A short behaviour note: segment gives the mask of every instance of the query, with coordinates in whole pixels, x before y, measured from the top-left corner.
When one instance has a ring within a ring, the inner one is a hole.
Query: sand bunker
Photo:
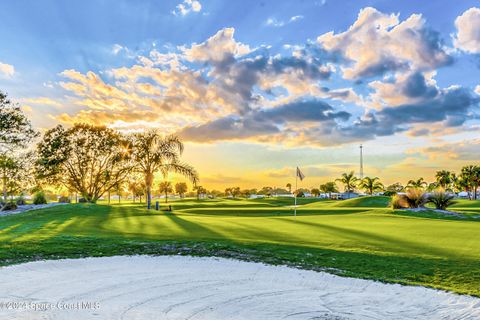
[[[480,319],[480,299],[425,288],[385,284],[372,281],[340,277],[329,274],[225,259],[172,256],[138,256],[128,257],[95,258],[36,262],[0,268],[0,319],[194,319],[416,319]]]

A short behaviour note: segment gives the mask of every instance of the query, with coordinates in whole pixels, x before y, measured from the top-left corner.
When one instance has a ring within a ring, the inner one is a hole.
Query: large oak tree
[[[6,94],[0,91],[0,168],[2,184],[3,201],[7,202],[8,185],[18,182],[15,177],[18,173],[19,168],[18,163],[22,162],[18,157],[18,151],[23,148],[39,134],[33,128],[28,118],[21,109],[19,105],[9,100]],[[14,176],[12,172],[16,172]]]
[[[37,172],[40,178],[45,179],[50,183],[63,185],[78,192],[89,202],[96,202],[100,197],[126,179],[133,167],[130,157],[129,141],[116,131],[103,126],[96,126],[84,124],[76,124],[72,127],[67,129],[60,125],[47,131],[44,135],[43,139],[37,146],[38,159],[37,164]]]

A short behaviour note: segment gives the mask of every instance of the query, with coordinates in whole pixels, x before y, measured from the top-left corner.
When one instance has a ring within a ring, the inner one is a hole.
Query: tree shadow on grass
[[[199,237],[205,239],[224,239],[225,237],[224,235],[202,225],[182,218],[178,215],[173,212],[165,212],[164,216],[170,219],[173,223],[179,227],[188,234],[198,234]]]
[[[212,216],[224,216],[247,217],[293,216],[294,212],[293,208],[276,207],[278,208],[254,208],[250,209],[240,208],[236,209],[224,208],[206,209],[202,208],[188,209],[182,210],[182,213],[185,213],[193,215]],[[343,209],[307,209],[299,208],[297,211],[297,215],[309,216],[314,215],[326,215],[349,214],[360,213],[370,211],[370,209],[351,209],[347,208]]]

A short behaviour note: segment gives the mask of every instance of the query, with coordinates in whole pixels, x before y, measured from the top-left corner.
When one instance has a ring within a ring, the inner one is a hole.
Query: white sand
[[[98,258],[36,262],[0,268],[0,313],[0,319],[182,319],[402,319],[480,319],[480,299],[452,294],[426,288],[384,284],[372,281],[340,277],[329,274],[225,259],[166,256],[153,257],[145,256]],[[95,302],[99,304],[98,308],[65,310],[61,309],[66,303],[76,303]],[[15,310],[6,310],[1,302],[29,302]],[[38,307],[43,301],[53,304],[47,311],[32,311],[35,302]]]

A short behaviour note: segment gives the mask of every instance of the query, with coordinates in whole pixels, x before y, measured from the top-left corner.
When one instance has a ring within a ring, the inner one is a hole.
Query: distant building
[[[356,198],[360,196],[358,193],[352,192],[344,192],[339,194],[338,199],[342,200]]]

